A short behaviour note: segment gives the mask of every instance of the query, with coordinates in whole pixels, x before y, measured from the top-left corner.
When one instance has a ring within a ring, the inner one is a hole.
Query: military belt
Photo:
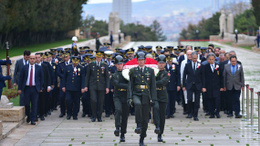
[[[149,89],[147,85],[136,85],[135,88],[140,89]]]
[[[128,91],[125,89],[117,89],[117,91]]]
[[[166,87],[164,86],[162,87],[156,88],[156,90],[166,90]]]

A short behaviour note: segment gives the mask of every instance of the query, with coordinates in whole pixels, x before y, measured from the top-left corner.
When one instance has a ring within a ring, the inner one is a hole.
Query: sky
[[[89,4],[94,4],[107,3],[111,3],[114,1],[112,0],[89,0],[88,3]],[[132,0],[132,2],[138,2],[145,1],[147,0]]]

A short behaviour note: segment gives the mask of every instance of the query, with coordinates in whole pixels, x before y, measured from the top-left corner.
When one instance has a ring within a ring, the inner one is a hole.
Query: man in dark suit
[[[197,61],[198,57],[198,56],[197,52],[193,52],[191,56],[192,56],[192,62],[186,64],[184,71],[183,78],[183,91],[187,90],[188,108],[188,114],[187,118],[191,118],[193,117],[195,121],[198,121],[198,111],[200,103],[200,95],[202,87],[202,79],[203,81],[202,74],[202,70],[201,63]],[[195,94],[195,98],[193,101],[193,94]]]
[[[228,90],[227,91],[228,96],[228,117],[232,117],[233,115],[233,111],[235,111],[235,118],[239,118],[243,117],[240,114],[240,103],[239,96],[240,98],[241,89],[244,90],[244,74],[242,64],[239,64],[237,61],[237,57],[233,55],[233,56],[230,57],[230,64],[226,64],[224,68],[224,74],[223,72],[224,80],[224,89]]]
[[[172,62],[173,56],[173,54],[166,56],[166,59],[167,63],[165,67],[166,71],[169,73],[170,77],[170,78],[166,87],[167,87],[168,100],[166,116],[167,119],[175,117],[172,115],[174,114],[176,109],[175,108],[175,103],[177,96],[177,92],[180,91],[180,72],[179,65],[175,63]]]
[[[67,112],[67,120],[69,120],[73,115],[73,120],[77,120],[79,118],[77,118],[80,106],[80,99],[81,93],[84,93],[85,77],[84,71],[82,67],[79,65],[80,59],[80,57],[74,56],[72,58],[72,64],[67,65],[64,70],[64,78],[62,81],[61,87],[63,92],[66,92],[66,96]]]
[[[28,65],[29,64],[29,60],[31,52],[29,50],[25,50],[24,52],[24,56],[23,58],[16,61],[14,73],[14,77],[13,82],[14,86],[16,86],[20,83],[19,82],[20,73],[24,65]],[[24,106],[25,105],[24,102],[24,95],[22,92],[20,95],[20,106]]]
[[[46,106],[46,100],[45,100],[47,93],[51,91],[50,75],[49,72],[47,65],[42,63],[42,57],[41,59],[42,53],[36,53],[35,58],[36,56],[36,64],[42,67],[43,73],[44,73],[44,77],[43,92],[40,92],[39,95],[38,105],[39,111],[38,109],[39,113],[39,116],[42,121],[46,120],[45,119],[44,116],[46,109],[45,110]]]
[[[204,67],[203,65],[203,85],[202,92],[205,92],[206,96],[206,98],[208,98],[207,102],[209,110],[210,116],[209,118],[214,118],[216,114],[217,119],[218,118],[220,118],[219,112],[220,110],[220,91],[223,91],[222,77],[222,73],[220,69],[219,64],[215,63],[215,56],[213,53],[209,53],[207,56],[208,65],[207,63]]]
[[[6,60],[8,61],[4,60],[6,61],[3,60],[0,60],[0,99],[1,101],[2,90],[5,86],[6,88],[5,81],[6,80],[10,80],[11,78],[11,76],[3,76],[2,69],[1,65],[11,64],[11,60]]]
[[[37,116],[37,105],[39,93],[43,91],[44,77],[43,71],[41,67],[40,66],[35,64],[35,55],[30,55],[29,64],[24,66],[21,71],[20,74],[18,89],[18,93],[21,94],[22,92],[24,93],[25,109],[27,117],[27,122],[28,124],[31,120],[31,124],[33,125],[37,124],[35,123]],[[30,105],[31,103],[31,107],[30,109]]]
[[[102,116],[105,94],[108,94],[109,92],[109,78],[108,67],[106,63],[101,61],[102,59],[103,53],[100,51],[96,51],[96,61],[90,63],[88,66],[86,74],[85,88],[85,92],[90,91],[91,106],[92,112],[92,122],[95,122],[97,117],[98,121],[98,122],[102,122],[101,116]]]

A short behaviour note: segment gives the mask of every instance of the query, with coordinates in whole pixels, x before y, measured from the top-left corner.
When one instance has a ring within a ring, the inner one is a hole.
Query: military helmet
[[[138,52],[137,55],[137,60],[142,59],[146,59],[146,54],[143,52]]]
[[[115,58],[115,64],[123,64],[124,62],[123,57],[121,55],[117,55]]]
[[[166,63],[166,56],[162,54],[157,57],[157,62],[160,63]]]

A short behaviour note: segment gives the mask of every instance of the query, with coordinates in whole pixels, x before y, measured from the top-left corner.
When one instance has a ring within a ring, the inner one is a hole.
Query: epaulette
[[[70,63],[65,66],[71,65],[73,64],[71,63]]]
[[[82,64],[80,63],[78,64],[82,67],[84,67],[85,64]]]
[[[138,67],[134,67],[130,69],[129,74],[130,75],[134,73],[134,70]]]
[[[103,61],[101,62],[107,65],[107,62]]]
[[[60,60],[62,61],[59,61],[59,64],[64,62],[64,60]]]

